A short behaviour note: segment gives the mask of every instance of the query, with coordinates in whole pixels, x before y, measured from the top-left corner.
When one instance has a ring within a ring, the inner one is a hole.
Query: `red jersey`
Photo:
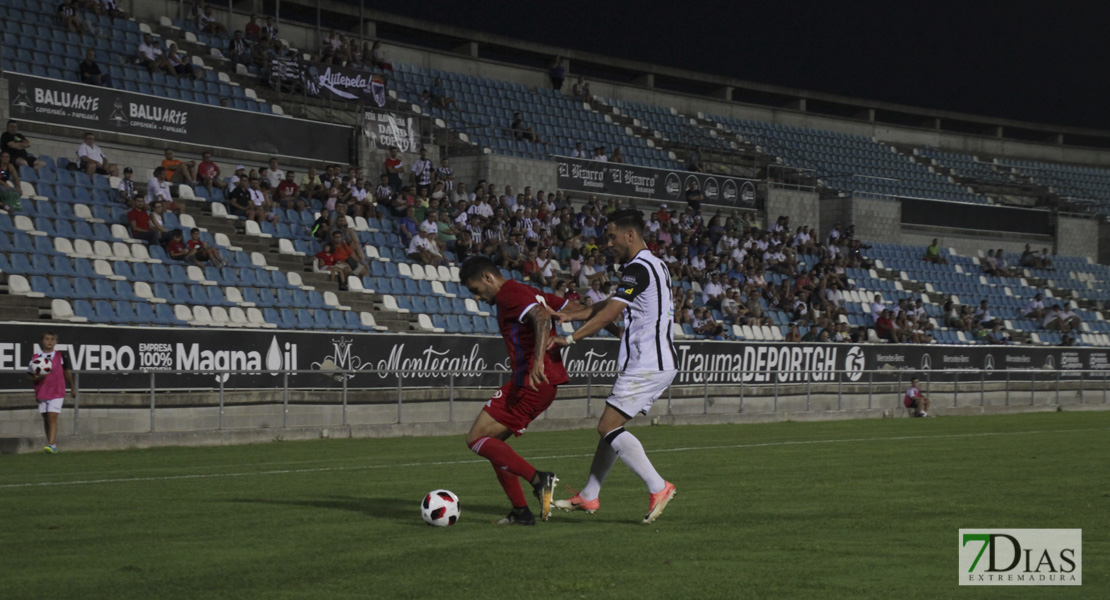
[[[135,223],[133,229],[137,228],[140,231],[150,231],[150,223],[149,214],[145,211],[137,209],[131,209],[128,213],[128,220]]]
[[[200,162],[197,171],[197,176],[201,178],[218,178],[220,173],[219,167],[212,161]]]
[[[170,255],[172,257],[179,254],[183,254],[187,251],[183,243],[179,241],[171,241],[167,246],[167,251]]]
[[[387,157],[384,162],[385,166],[388,170],[395,170],[400,168],[403,166],[403,162],[401,158],[397,158]]]
[[[283,180],[278,184],[277,189],[279,197],[286,198],[291,198],[297,195],[299,187],[296,183],[287,180]]]
[[[187,243],[188,249],[196,249],[198,250],[206,248],[205,242],[201,240],[194,240],[190,239]]]
[[[511,363],[513,376],[512,381],[515,386],[524,387],[528,385],[528,377],[535,354],[535,338],[532,323],[523,322],[525,314],[542,298],[551,310],[560,310],[567,302],[560,297],[542,292],[531,287],[509,279],[502,287],[494,298],[499,328],[505,341]],[[544,360],[545,374],[550,385],[560,385],[569,381],[560,353],[555,348],[546,353]],[[553,324],[551,334],[556,335]]]

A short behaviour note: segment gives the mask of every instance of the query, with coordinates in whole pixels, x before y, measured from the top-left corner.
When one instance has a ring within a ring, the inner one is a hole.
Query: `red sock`
[[[528,506],[527,500],[525,496],[519,481],[519,477],[499,467],[493,466],[494,470],[500,484],[509,498],[513,508],[522,508]]]
[[[531,482],[537,470],[521,457],[506,443],[498,439],[486,436],[475,441],[471,448],[475,453],[490,461],[495,467],[507,471],[512,474]]]

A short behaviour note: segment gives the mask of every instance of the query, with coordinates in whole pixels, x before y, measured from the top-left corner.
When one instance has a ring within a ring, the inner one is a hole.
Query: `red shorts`
[[[904,405],[906,408],[910,408],[915,407],[916,403],[916,398],[914,398],[904,397]]]
[[[519,436],[523,434],[528,425],[551,405],[557,393],[557,386],[551,385],[540,385],[535,391],[530,387],[517,387],[510,382],[500,387],[482,409],[498,422],[512,430],[515,436]]]

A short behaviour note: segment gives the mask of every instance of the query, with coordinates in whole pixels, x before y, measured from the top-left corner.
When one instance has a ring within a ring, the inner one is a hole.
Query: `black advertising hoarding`
[[[148,138],[181,142],[211,147],[348,164],[352,129],[348,127],[189,102],[107,88],[7,72],[4,76],[9,80],[9,106],[12,119]]]
[[[0,371],[24,370],[45,328],[59,334],[59,347],[67,351],[73,368],[83,371],[124,371],[120,374],[82,374],[82,388],[148,390],[151,370],[157,372],[158,389],[216,389],[220,382],[215,373],[177,374],[186,371],[246,370],[225,378],[227,388],[282,388],[284,381],[281,371],[321,371],[287,376],[290,388],[333,388],[341,385],[329,369],[353,371],[347,382],[348,389],[384,389],[397,387],[396,376],[372,371],[408,370],[403,387],[446,387],[453,373],[455,386],[498,386],[506,380],[508,364],[502,339],[488,336],[376,334],[251,330],[172,329],[49,324],[0,324]],[[1078,378],[1078,370],[1110,370],[1110,349],[1009,346],[974,346],[717,342],[689,340],[675,343],[681,373],[674,383],[684,385],[721,384],[767,386],[776,384],[823,383],[857,384],[907,382],[913,373],[925,381],[981,381]],[[617,340],[586,339],[564,350],[564,360],[574,384],[611,385],[617,366]],[[0,377],[0,389],[24,389],[27,383],[20,377]],[[1086,375],[1086,379],[1103,379],[1105,373]],[[1008,369],[1037,370],[1016,374]]]
[[[270,82],[276,87],[285,87],[291,81],[302,86],[306,95],[342,102],[358,102],[362,104],[384,107],[386,99],[386,85],[383,77],[362,69],[302,60],[297,58],[281,58],[271,60]]]
[[[566,191],[612,195],[668,201],[682,201],[691,181],[696,181],[704,197],[703,204],[743,208],[754,207],[759,181],[719,175],[651,168],[638,166],[556,156],[558,187]]]
[[[901,223],[907,224],[959,228],[967,228],[971,225],[989,223],[992,230],[1024,234],[1047,235],[1054,235],[1054,219],[1049,211],[1041,209],[1033,209],[982,204],[974,204],[914,198],[900,198],[901,208]]]

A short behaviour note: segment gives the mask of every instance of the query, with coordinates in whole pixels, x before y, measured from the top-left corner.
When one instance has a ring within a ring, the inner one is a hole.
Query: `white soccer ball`
[[[441,527],[454,525],[460,516],[460,507],[458,497],[448,490],[439,489],[430,492],[426,495],[421,503],[421,514],[425,522],[433,526]]]
[[[40,356],[33,359],[30,364],[30,368],[32,375],[37,376],[48,374],[52,371],[52,360],[48,357],[44,356]]]

